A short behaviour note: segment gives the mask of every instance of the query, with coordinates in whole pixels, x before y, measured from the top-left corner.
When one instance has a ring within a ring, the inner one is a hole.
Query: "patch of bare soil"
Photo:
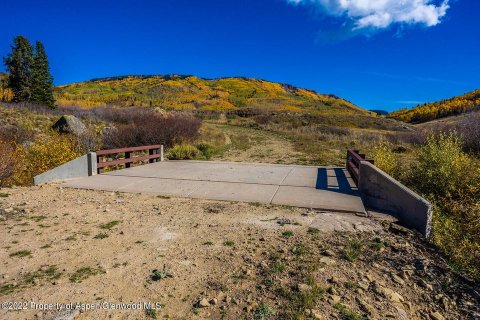
[[[158,197],[157,196],[63,189],[54,184],[41,187],[5,189],[9,196],[0,198],[0,301],[2,305],[0,319],[60,319],[58,311],[31,309],[33,304],[60,303],[86,303],[111,308],[68,312],[70,319],[147,319],[151,318],[194,319],[474,319],[480,318],[478,287],[452,271],[436,253],[415,234],[392,223],[391,219],[368,218],[352,215],[255,204]],[[159,303],[146,310],[111,310],[112,306],[141,302]]]
[[[213,158],[216,160],[267,163],[292,164],[298,163],[304,156],[302,153],[295,151],[292,142],[278,135],[267,131],[241,127],[237,126],[232,126],[222,125],[217,127],[223,131],[225,135],[225,139],[227,146],[227,151],[219,156]]]

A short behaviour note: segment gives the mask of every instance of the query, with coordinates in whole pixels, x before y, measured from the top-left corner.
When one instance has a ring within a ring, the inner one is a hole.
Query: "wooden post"
[[[104,157],[100,156],[98,156],[97,163],[104,162],[104,160],[103,162]],[[103,172],[103,168],[98,168],[98,172],[99,174]]]
[[[149,149],[149,155],[153,155],[157,152],[156,151],[155,149]],[[155,159],[149,159],[149,163],[154,163],[155,161]]]
[[[131,155],[131,153],[129,152],[125,152],[125,160],[130,159]],[[131,163],[129,162],[125,164],[125,166],[126,168],[130,168],[131,167]]]

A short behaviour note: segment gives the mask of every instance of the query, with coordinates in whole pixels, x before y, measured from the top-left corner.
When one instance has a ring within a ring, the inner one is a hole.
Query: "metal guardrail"
[[[354,150],[350,149],[347,152],[346,168],[349,173],[357,186],[359,181],[360,175],[360,164],[362,161],[366,161],[371,163],[374,164],[374,160],[366,160],[366,155],[364,154],[360,154],[358,150]]]
[[[132,163],[149,160],[147,161],[151,163],[163,160],[163,145],[149,145],[151,146],[146,146],[123,148],[116,149],[102,150],[96,151],[97,161],[97,169],[98,173],[102,173],[106,167],[111,167],[116,166],[123,165],[127,168],[131,167]],[[123,154],[123,157],[120,155]]]

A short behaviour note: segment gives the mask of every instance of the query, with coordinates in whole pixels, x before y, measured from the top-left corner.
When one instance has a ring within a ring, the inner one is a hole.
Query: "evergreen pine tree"
[[[18,102],[23,101],[27,102],[32,100],[32,68],[34,60],[34,50],[28,39],[22,36],[16,36],[13,41],[13,45],[11,46],[12,52],[4,58],[4,63],[9,73],[9,84],[14,94],[14,101]]]
[[[53,94],[53,78],[50,72],[48,60],[43,44],[39,41],[37,41],[35,47],[35,53],[33,66],[32,71],[33,78],[32,79],[32,101],[39,104],[46,105],[52,108],[56,107],[55,106],[55,102]]]

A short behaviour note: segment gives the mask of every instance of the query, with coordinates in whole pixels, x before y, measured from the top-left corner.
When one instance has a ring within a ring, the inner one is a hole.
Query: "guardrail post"
[[[130,159],[131,155],[131,153],[129,152],[125,152],[125,159]],[[130,168],[131,163],[126,163],[125,166],[126,168]]]
[[[89,152],[87,156],[88,168],[88,176],[92,176],[97,174],[97,156],[95,152]]]
[[[149,155],[153,155],[157,153],[157,150],[155,149],[149,149],[148,152]],[[155,159],[149,159],[149,163],[154,163],[155,161]]]

